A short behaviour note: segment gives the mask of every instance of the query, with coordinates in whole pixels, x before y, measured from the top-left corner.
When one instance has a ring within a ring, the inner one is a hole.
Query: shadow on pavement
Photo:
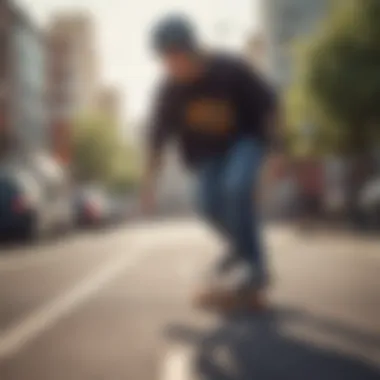
[[[380,349],[380,337],[357,331],[334,322],[321,320],[316,317],[297,311],[277,310],[261,316],[243,316],[226,319],[216,328],[212,330],[203,331],[186,326],[174,325],[170,326],[166,332],[168,339],[195,346],[196,354],[194,368],[200,379],[205,380],[306,380],[380,380],[380,368],[367,364],[359,358],[329,349],[325,349],[297,339],[283,332],[283,323],[305,319],[306,323],[326,330],[332,334],[340,334],[356,343],[358,340],[367,347]]]
[[[32,248],[40,248],[54,244],[59,244],[66,241],[67,239],[80,233],[80,231],[76,231],[72,231],[64,232],[60,234],[52,234],[48,236],[39,238],[34,240],[21,239],[13,237],[0,237],[0,256],[10,254],[21,254],[25,253],[25,249]]]

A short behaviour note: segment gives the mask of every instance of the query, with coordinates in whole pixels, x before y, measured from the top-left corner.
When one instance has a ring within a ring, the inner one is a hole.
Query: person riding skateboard
[[[178,142],[181,155],[186,166],[195,173],[199,186],[198,198],[200,211],[208,222],[228,241],[230,249],[221,259],[216,268],[219,274],[225,273],[238,264],[243,265],[246,273],[236,288],[230,291],[210,288],[199,294],[196,299],[199,304],[218,307],[248,304],[258,309],[263,306],[262,296],[267,284],[268,276],[261,236],[261,229],[254,194],[257,186],[261,168],[268,153],[281,148],[281,140],[278,131],[278,109],[276,97],[268,84],[241,59],[230,54],[204,50],[197,38],[195,29],[186,17],[174,15],[164,18],[152,30],[152,45],[162,62],[166,72],[157,91],[147,138],[147,165],[142,188],[142,206],[147,211],[152,211],[155,204],[155,182],[161,166],[163,151],[170,139]]]

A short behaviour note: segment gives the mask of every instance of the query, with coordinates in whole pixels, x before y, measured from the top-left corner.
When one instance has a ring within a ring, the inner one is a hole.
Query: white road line
[[[128,254],[124,254],[106,264],[102,264],[99,269],[87,276],[75,286],[52,301],[33,312],[25,319],[4,331],[0,338],[0,359],[11,356],[21,349],[31,341],[50,328],[61,319],[70,313],[78,307],[125,270],[132,267],[144,257],[142,247],[134,247],[134,254],[131,254],[130,248]]]
[[[160,380],[193,380],[192,360],[192,356],[190,350],[184,347],[178,347],[175,349],[171,349],[166,355],[164,359],[163,364]]]
[[[116,239],[127,242],[128,236],[140,236],[143,240],[148,232],[151,239],[167,240],[170,236],[182,234],[186,227],[186,235],[191,234],[195,232],[197,237],[208,237],[207,232],[203,230],[202,226],[192,220],[186,222],[182,220],[166,222],[162,221],[157,222],[137,222],[133,225],[123,225],[110,232],[105,231],[95,235],[91,233],[81,234],[53,243],[48,243],[33,247],[19,247],[9,254],[2,256],[0,246],[0,271],[7,271],[28,269],[33,266],[59,261],[63,256],[67,257],[72,252],[76,252],[82,250],[91,251],[92,247],[97,248],[104,240],[108,241]]]

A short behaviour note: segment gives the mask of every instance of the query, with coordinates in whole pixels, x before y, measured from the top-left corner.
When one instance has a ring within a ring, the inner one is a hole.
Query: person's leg
[[[222,166],[222,161],[216,158],[208,161],[201,167],[198,173],[198,205],[201,213],[217,232],[224,236],[225,236],[225,228],[223,224],[222,203],[222,196],[220,182],[221,184]]]
[[[255,184],[259,176],[264,150],[257,142],[248,139],[237,142],[224,159],[208,167],[203,173],[201,184],[203,189],[202,196],[205,213],[221,227],[223,231],[229,231],[225,235],[235,249],[235,261],[246,263],[242,266],[248,269],[248,277],[234,289],[220,288],[207,288],[202,292],[198,293],[194,300],[196,306],[204,308],[215,308],[225,312],[243,307],[248,307],[254,310],[259,310],[265,307],[262,290],[266,283],[267,279],[266,267],[263,249],[261,243],[261,232],[257,213],[254,209],[255,190]]]
[[[264,286],[267,279],[266,266],[261,237],[261,230],[259,220],[259,210],[255,207],[256,191],[256,187],[260,173],[264,156],[264,148],[260,143],[250,139],[245,139],[237,142],[230,151],[225,161],[222,187],[224,192],[223,196],[224,204],[224,221],[231,235],[231,239],[250,271],[250,282],[248,286],[252,286],[256,288],[260,288]]]
[[[217,275],[222,275],[226,273],[236,265],[240,258],[236,253],[236,248],[233,243],[224,217],[225,213],[224,209],[223,188],[222,190],[223,177],[225,173],[225,157],[216,157],[203,165],[198,174],[199,185],[198,198],[199,207],[202,214],[221,238],[225,240],[228,244],[226,251],[217,262],[214,269]]]
[[[205,163],[199,170],[197,174],[198,184],[197,201],[199,210],[201,214],[205,219],[221,237],[226,238],[225,228],[223,222],[221,182],[222,168],[222,160],[218,157],[215,158]],[[213,307],[218,303],[219,295],[218,289],[208,277],[207,283],[202,284],[200,289],[196,291],[193,301],[195,306],[205,308]]]

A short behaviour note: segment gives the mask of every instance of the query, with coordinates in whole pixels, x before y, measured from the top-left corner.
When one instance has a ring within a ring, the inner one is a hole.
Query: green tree
[[[297,59],[298,75],[295,85],[289,92],[287,101],[289,122],[294,123],[291,129],[298,145],[303,139],[297,128],[301,128],[303,122],[307,120],[317,127],[311,147],[313,151],[337,153],[348,156],[353,164],[350,187],[351,193],[351,207],[355,208],[358,190],[366,174],[364,169],[368,169],[369,155],[372,149],[379,146],[380,136],[380,69],[380,2],[376,0],[353,0],[349,2],[339,2],[338,6],[325,21],[321,33],[304,44]]]
[[[127,143],[119,143],[113,162],[112,169],[106,183],[112,191],[119,193],[126,193],[134,190],[140,181],[141,169],[141,162],[139,153],[136,148]]]
[[[102,115],[96,114],[81,116],[74,125],[74,139],[73,175],[77,182],[96,182],[106,186],[114,190],[126,190],[138,181],[139,173],[139,162],[136,150],[122,140],[115,125],[108,119]]]
[[[307,114],[319,128],[317,143],[324,143],[327,150],[333,150],[352,155],[357,155],[366,152],[379,142],[380,108],[377,103],[380,96],[380,26],[378,20],[380,13],[380,2],[376,0],[355,0],[343,7],[339,7],[326,21],[321,34],[313,38],[308,44],[308,48],[304,48],[302,57],[298,59],[299,76],[295,88],[291,90],[290,99],[290,110],[299,109],[298,118],[304,118]]]
[[[73,129],[73,140],[74,144],[73,149],[73,174],[77,181],[105,181],[107,177],[112,169],[113,158],[115,154],[114,149],[117,140],[112,127],[108,124],[108,120],[100,115],[87,115],[79,118],[76,122]]]

